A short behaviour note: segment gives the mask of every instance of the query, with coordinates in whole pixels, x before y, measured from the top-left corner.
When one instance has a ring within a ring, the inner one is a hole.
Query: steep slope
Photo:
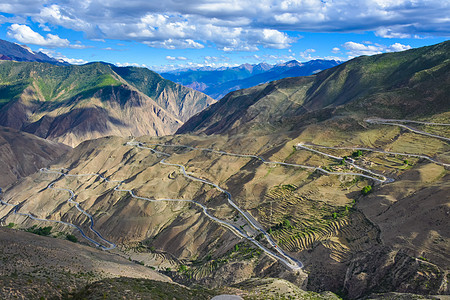
[[[347,104],[357,107],[359,112],[368,116],[382,115],[386,117],[399,118],[435,112],[438,107],[449,108],[448,96],[450,89],[450,41],[435,45],[401,52],[377,55],[368,57],[359,57],[340,65],[311,76],[284,79],[248,89],[237,91],[228,95],[224,99],[195,116],[177,131],[180,133],[199,131],[209,134],[227,132],[231,130],[246,132],[252,127],[267,127],[293,126],[302,116],[319,117],[315,114],[325,114],[324,108],[331,109]],[[428,99],[426,105],[417,99]]]
[[[191,117],[197,113],[215,102],[214,100],[191,89],[167,80],[163,80],[160,76],[149,70],[144,68],[122,68],[114,67],[113,70],[124,79],[146,95],[155,100],[156,103],[170,113],[175,116],[183,122],[187,121]]]
[[[150,70],[129,67],[121,68],[101,63],[94,63],[81,66],[56,66],[48,64],[34,63],[2,62],[0,66],[0,125],[23,130],[51,140],[59,141],[74,146],[87,139],[110,135],[130,136],[128,135],[163,135],[172,133],[188,118],[215,101],[205,95],[166,80]]]
[[[198,123],[198,132],[223,134],[181,134],[172,136],[127,138],[109,137],[84,142],[48,170],[33,174],[4,191],[0,213],[3,224],[14,223],[19,228],[42,226],[51,220],[67,222],[55,224],[55,230],[75,234],[81,243],[94,244],[66,223],[75,224],[91,239],[104,243],[91,227],[117,246],[113,251],[161,271],[186,284],[201,284],[209,287],[245,285],[252,278],[282,277],[299,287],[318,292],[330,290],[350,299],[359,299],[374,293],[396,292],[429,295],[450,293],[448,282],[450,270],[450,229],[448,225],[449,196],[450,132],[448,42],[434,46],[386,56],[363,57],[315,76],[289,79],[238,92],[240,97],[213,105],[203,123]],[[349,79],[336,80],[346,72],[359,79],[354,83]],[[411,120],[374,120],[374,116],[387,119],[407,117]],[[372,72],[373,85],[367,84]],[[347,88],[332,90],[339,84]],[[302,109],[298,103],[303,103],[309,110]],[[73,205],[77,201],[83,212]],[[319,83],[313,90],[307,88]]]
[[[13,43],[0,39],[0,60],[28,61],[29,62],[42,62],[49,63],[57,65],[69,65],[69,63],[52,58],[41,52],[34,52],[26,46]]]
[[[245,64],[238,67],[230,68],[223,70],[193,70],[181,71],[170,73],[163,73],[162,76],[168,79],[201,91],[215,99],[220,99],[230,92],[254,86],[283,78],[310,75],[335,66],[341,63],[333,60],[314,60],[303,63],[294,60],[284,63],[275,65],[261,64],[255,65]]]
[[[49,165],[53,161],[71,149],[70,147],[54,142],[42,139],[30,134],[13,129],[0,126],[0,188],[4,188],[16,181],[18,179],[29,175],[39,170],[39,168]]]
[[[34,234],[6,228],[0,228],[0,258],[2,262],[2,267],[0,271],[0,298],[5,299],[21,298],[26,299],[38,299],[44,295],[49,298],[61,299],[63,295],[79,289],[88,283],[103,279],[124,276],[135,278],[157,280],[170,288],[170,278],[122,257],[102,251],[60,239],[40,236]]]

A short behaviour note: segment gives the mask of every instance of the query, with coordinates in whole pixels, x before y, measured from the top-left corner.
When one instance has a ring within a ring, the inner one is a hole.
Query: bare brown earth
[[[30,233],[0,227],[0,259],[1,263],[0,274],[0,299],[39,299],[39,297],[58,297],[65,293],[75,290],[91,282],[106,278],[127,277],[149,279],[167,282],[172,282],[169,278],[150,269],[116,255],[90,247],[55,238],[38,236]],[[46,294],[41,294],[44,290]]]
[[[2,61],[0,65],[0,125],[22,130],[50,140],[60,142],[73,147],[86,140],[112,135],[123,136],[136,136],[147,135],[158,136],[172,134],[186,121],[192,116],[216,101],[206,95],[164,79],[157,74],[145,68],[117,67],[102,63],[94,63],[81,66],[57,66],[40,63]]]
[[[42,139],[30,134],[13,129],[0,126],[0,188],[4,188],[18,180],[20,178],[31,174],[39,170],[39,168],[46,166],[51,162],[72,149],[68,146],[58,143]]]
[[[37,217],[62,220],[81,225],[93,239],[87,227],[90,223],[67,200],[68,192],[45,189],[50,182],[55,182],[55,187],[73,189],[82,207],[94,216],[96,229],[105,237],[119,245],[117,252],[162,271],[168,271],[177,280],[187,283],[198,283],[213,287],[233,285],[253,277],[277,277],[287,279],[300,287],[319,292],[329,290],[345,294],[348,298],[358,298],[369,293],[391,291],[426,294],[449,294],[447,281],[450,264],[447,253],[450,246],[448,221],[449,200],[448,169],[425,160],[365,152],[357,163],[396,180],[391,184],[378,184],[356,176],[328,175],[300,168],[263,164],[259,160],[184,149],[157,146],[158,150],[172,154],[168,162],[185,165],[188,173],[218,184],[229,191],[238,205],[253,215],[283,248],[304,263],[306,274],[289,272],[285,266],[264,255],[254,246],[209,219],[197,208],[188,203],[151,202],[131,198],[127,193],[114,191],[115,183],[103,183],[96,176],[72,177],[36,173],[5,192],[4,200],[13,203],[23,203],[20,212],[33,212]],[[348,118],[328,121],[307,127],[295,135],[190,136],[184,135],[159,138],[143,137],[138,140],[146,144],[167,143],[218,149],[229,152],[261,155],[267,160],[326,167],[332,170],[355,171],[328,158],[305,150],[296,150],[293,146],[300,142],[334,146],[361,146],[394,151],[425,154],[449,163],[449,145],[445,141],[405,131],[393,126],[369,125],[361,120]],[[158,164],[163,157],[125,144],[129,139],[111,137],[84,142],[53,167],[70,168],[70,174],[100,173],[112,180],[125,180],[122,188],[133,190],[136,195],[156,199],[192,199],[206,205],[214,216],[247,228],[241,217],[226,202],[226,198],[213,187],[184,178],[177,167]],[[0,213],[6,223],[12,222],[26,228],[39,223],[11,213],[10,208],[0,207]],[[373,193],[361,196],[361,188],[373,183]],[[325,150],[334,155],[351,155],[351,150]],[[62,224],[54,228],[59,231],[69,231]],[[291,227],[279,226],[284,220],[289,220]],[[404,159],[409,159],[410,165],[405,166]]]

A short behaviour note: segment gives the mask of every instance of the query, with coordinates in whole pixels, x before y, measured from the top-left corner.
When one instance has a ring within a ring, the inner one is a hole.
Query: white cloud
[[[370,55],[382,53],[382,48],[378,46],[372,45],[365,45],[363,44],[350,41],[351,42],[346,42],[343,46],[347,51],[348,49],[348,55],[351,56]]]
[[[316,52],[316,50],[314,49],[307,49],[304,51],[299,53],[301,58],[307,61],[320,58],[317,56],[312,56],[311,54]]]
[[[180,57],[166,56],[166,60],[176,61],[174,60],[184,61],[188,59],[186,57],[178,56]]]
[[[340,52],[340,48],[336,47],[334,47],[333,49],[332,47],[332,52],[335,53],[339,53]]]
[[[24,19],[28,18],[39,23],[44,29],[60,26],[82,32],[90,39],[106,39],[129,40],[144,42],[151,47],[200,49],[208,45],[213,45],[225,51],[245,51],[256,50],[262,47],[278,49],[288,48],[296,40],[287,33],[294,31],[315,32],[319,31],[338,32],[373,31],[376,35],[386,38],[414,38],[432,36],[450,36],[449,1],[435,0],[335,0],[331,1],[315,0],[263,0],[257,1],[221,0],[201,0],[181,1],[177,0],[155,1],[142,0],[124,1],[115,0],[61,1],[57,4],[44,0],[11,0],[0,5],[0,11],[13,14]],[[376,51],[367,48],[365,52]]]
[[[130,66],[135,67],[139,67],[148,68],[148,66],[146,64],[132,63],[127,62],[123,63],[118,62],[114,64],[119,67],[128,67]]]
[[[15,39],[21,43],[28,44],[43,46],[51,48],[64,48],[83,49],[87,47],[79,43],[75,44],[71,44],[68,39],[63,39],[56,35],[48,33],[45,37],[38,33],[32,30],[29,26],[17,24],[13,24],[8,27],[8,37]]]
[[[349,58],[364,55],[370,55],[379,54],[385,52],[396,52],[411,49],[411,45],[405,45],[398,43],[393,44],[389,46],[382,45],[378,44],[370,44],[366,45],[350,41],[342,45],[347,51]]]
[[[375,35],[380,37],[387,38],[398,38],[402,39],[407,38],[411,38],[411,34],[404,33],[397,31],[394,30],[390,28],[379,28],[379,29],[375,31]]]
[[[388,52],[396,52],[403,51],[411,49],[411,46],[409,45],[404,45],[399,43],[395,43],[391,45],[385,50]]]
[[[86,64],[87,62],[87,61],[83,59],[69,58],[65,56],[60,53],[53,50],[44,49],[40,48],[39,51],[49,56],[62,61],[68,62],[68,63],[77,65]]]
[[[66,47],[70,46],[70,42],[66,39],[61,39],[58,35],[48,34],[44,37],[38,33],[34,31],[26,25],[13,24],[8,27],[8,36],[22,43],[29,44],[39,45],[49,47]]]
[[[189,39],[184,40],[168,39],[169,40],[159,41],[144,41],[143,43],[151,47],[159,48],[172,49],[185,49],[189,48],[196,49],[200,49],[204,48],[204,45],[197,42],[193,40]]]

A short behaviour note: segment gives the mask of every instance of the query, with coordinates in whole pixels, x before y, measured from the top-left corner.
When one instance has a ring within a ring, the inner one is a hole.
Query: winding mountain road
[[[163,158],[159,163],[170,166],[174,166],[179,168],[183,176],[193,181],[197,181],[214,187],[219,191],[227,196],[227,200],[230,205],[237,210],[242,217],[246,220],[248,224],[263,235],[271,246],[275,249],[277,253],[274,253],[262,245],[256,240],[245,233],[235,226],[227,222],[210,215],[207,211],[207,208],[203,205],[195,201],[191,200],[167,199],[160,199],[158,200],[135,196],[131,190],[120,190],[123,191],[128,191],[134,198],[151,201],[185,201],[194,203],[203,208],[203,211],[208,217],[230,229],[236,234],[241,237],[246,238],[267,254],[283,263],[292,270],[303,269],[303,263],[287,255],[259,225],[255,222],[239,207],[234,202],[230,193],[216,184],[207,180],[188,175],[185,168],[183,165],[165,162],[166,158]],[[149,150],[156,154],[170,157],[172,155],[145,146],[139,142],[130,141],[127,144],[131,146],[135,146],[139,148]],[[241,155],[246,157],[255,157],[257,156],[246,155]],[[215,151],[221,154],[226,154],[225,152],[219,151]],[[235,156],[242,156],[236,154],[232,154]]]
[[[167,144],[147,144],[150,146],[175,147],[181,147],[193,150],[210,152],[225,155],[246,158],[253,158],[257,159],[261,161],[265,164],[270,164],[303,168],[308,169],[315,171],[316,170],[329,175],[342,175],[359,176],[363,177],[377,181],[381,183],[386,183],[393,182],[393,179],[387,178],[380,174],[375,173],[367,169],[362,168],[354,164],[354,167],[363,171],[371,174],[375,176],[371,176],[359,173],[349,172],[338,172],[328,171],[320,167],[316,167],[298,164],[281,162],[275,161],[266,161],[263,157],[255,155],[247,154],[239,154],[216,150],[208,148],[198,148],[185,145]],[[309,148],[305,148],[305,149],[316,152],[322,154],[338,160],[344,159],[339,157],[334,156],[318,151]],[[148,149],[158,154],[163,154],[166,156],[171,156],[166,153],[154,150],[154,149],[142,145],[139,147],[143,148]],[[138,142],[129,142],[129,145],[134,145],[136,146]]]
[[[303,144],[304,146],[308,146],[326,149],[345,150],[359,150],[373,152],[381,153],[391,155],[398,155],[411,157],[415,157],[425,159],[433,163],[446,167],[450,167],[450,164],[438,161],[430,157],[425,155],[415,154],[396,152],[386,151],[377,149],[361,147],[337,147],[325,146],[314,144]],[[338,157],[332,156],[334,158],[338,159]],[[311,151],[314,149],[310,149]]]
[[[67,201],[67,202],[75,204],[76,208],[90,219],[90,224],[89,229],[97,235],[104,243],[108,245],[107,247],[88,237],[80,227],[71,223],[66,222],[57,220],[44,219],[38,218],[34,216],[30,213],[23,213],[18,211],[21,207],[21,203],[15,205],[5,202],[1,198],[0,201],[1,205],[9,206],[13,207],[12,213],[19,215],[24,216],[37,221],[56,223],[61,224],[72,227],[78,230],[82,236],[84,238],[98,247],[104,250],[113,250],[116,246],[115,244],[105,239],[93,228],[94,224],[94,220],[92,216],[85,211],[80,207],[79,203],[72,200],[75,196],[74,192],[70,189],[58,188],[53,187],[54,183],[52,183],[47,186],[47,188],[57,190],[65,191],[69,192],[70,196]],[[50,172],[47,173],[55,173],[55,171],[51,171],[44,168],[39,170],[42,172],[46,172],[42,170],[46,170]],[[62,173],[58,173],[62,175],[67,175]]]
[[[450,142],[450,138],[428,133],[406,125],[399,123],[413,123],[426,125],[441,126],[450,126],[450,124],[444,123],[437,123],[425,122],[410,120],[404,120],[388,119],[368,118],[370,119],[365,119],[364,121],[371,124],[378,124],[389,125],[398,126],[406,129],[412,132],[419,134],[428,136]]]

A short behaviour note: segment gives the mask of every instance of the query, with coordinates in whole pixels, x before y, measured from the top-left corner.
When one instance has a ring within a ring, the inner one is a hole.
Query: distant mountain
[[[18,179],[29,175],[48,165],[57,158],[71,149],[71,148],[65,145],[43,139],[30,134],[13,129],[0,126],[0,188],[4,188],[14,182]]]
[[[219,102],[193,117],[179,129],[177,133],[198,132],[210,134],[248,131],[252,128],[271,129],[282,126],[293,126],[300,119],[316,118],[324,114],[329,114],[336,108],[344,105],[355,114],[365,114],[369,116],[379,115],[384,117],[403,118],[449,109],[450,79],[449,65],[450,57],[450,40],[440,44],[401,52],[359,57],[335,67],[307,77],[286,78],[266,84],[230,93]],[[427,99],[426,105],[416,99]]]
[[[39,62],[44,62],[53,64],[58,65],[68,65],[70,64],[64,61],[52,58],[41,52],[35,52],[25,45],[21,45],[3,40],[0,39],[0,60],[12,60],[16,61]]]
[[[74,146],[85,140],[110,135],[128,136],[153,135],[164,135],[174,133],[179,126],[193,115],[216,101],[201,93],[164,79],[156,73],[144,68],[120,67],[102,63],[93,63],[80,66],[58,66],[40,63],[4,61],[0,63],[0,125],[19,129],[52,140]]]
[[[234,68],[207,69],[181,70],[160,74],[165,78],[200,91],[216,99],[220,99],[228,93],[237,90],[247,88],[272,81],[288,77],[307,76],[338,65],[340,62],[333,60],[314,60],[303,63],[293,60],[281,64],[273,65],[262,63],[254,65],[246,64]]]

